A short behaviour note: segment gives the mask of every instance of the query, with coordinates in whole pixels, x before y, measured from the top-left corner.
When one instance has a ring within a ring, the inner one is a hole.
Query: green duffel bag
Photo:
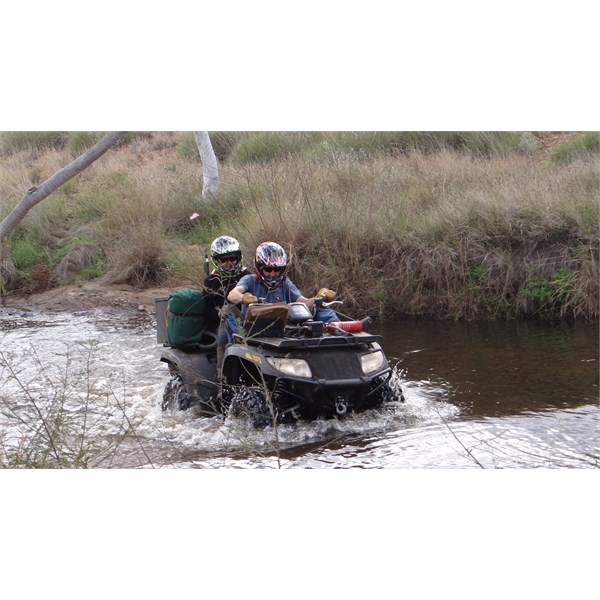
[[[187,347],[202,344],[206,326],[206,299],[203,292],[187,288],[176,291],[169,296],[167,307],[167,344],[173,347]]]

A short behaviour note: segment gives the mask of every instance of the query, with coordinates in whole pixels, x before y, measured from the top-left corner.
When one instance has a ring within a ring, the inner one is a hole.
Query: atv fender
[[[171,373],[179,375],[186,388],[186,392],[190,395],[205,399],[216,396],[217,386],[216,352],[187,352],[178,348],[165,348],[161,355],[160,360],[168,364]]]

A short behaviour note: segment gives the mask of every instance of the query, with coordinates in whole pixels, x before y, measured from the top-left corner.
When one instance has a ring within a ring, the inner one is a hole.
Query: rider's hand
[[[336,292],[333,291],[327,288],[321,288],[318,292],[316,296],[316,297],[320,297],[324,298],[326,302],[330,302],[334,300],[336,296]]]
[[[248,292],[245,292],[242,296],[242,303],[246,305],[247,305],[258,302],[258,298],[252,294]]]

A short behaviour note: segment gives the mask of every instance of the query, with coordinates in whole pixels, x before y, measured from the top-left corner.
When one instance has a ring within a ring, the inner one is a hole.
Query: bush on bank
[[[348,310],[442,318],[501,318],[536,315],[552,318],[598,318],[598,133],[589,132],[568,136],[549,153],[542,153],[544,134],[527,132],[215,132],[210,135],[220,160],[221,185],[218,197],[211,205],[201,202],[201,168],[192,133],[137,133],[32,210],[2,250],[1,263],[4,292],[27,291],[101,275],[108,281],[129,283],[138,287],[202,285],[204,253],[213,238],[224,233],[239,237],[248,263],[257,244],[268,239],[280,242],[291,255],[290,274],[308,296],[324,285],[337,289]],[[30,186],[49,177],[98,137],[92,132],[44,133],[28,131],[27,143],[9,131],[0,135],[0,219],[4,217]],[[66,260],[70,252],[95,249],[88,261]],[[198,220],[188,219],[193,211],[202,214]],[[70,274],[65,264],[76,265]]]

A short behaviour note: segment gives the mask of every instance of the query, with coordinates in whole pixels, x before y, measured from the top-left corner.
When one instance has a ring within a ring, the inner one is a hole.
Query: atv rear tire
[[[169,380],[165,386],[163,393],[163,398],[161,404],[162,411],[187,410],[192,404],[190,396],[186,394],[184,384],[180,375],[176,375],[171,379]]]
[[[263,391],[259,389],[251,388],[247,388],[235,392],[231,398],[230,411],[231,416],[251,422],[252,426],[257,429],[261,429],[269,425],[273,422],[271,413]]]

